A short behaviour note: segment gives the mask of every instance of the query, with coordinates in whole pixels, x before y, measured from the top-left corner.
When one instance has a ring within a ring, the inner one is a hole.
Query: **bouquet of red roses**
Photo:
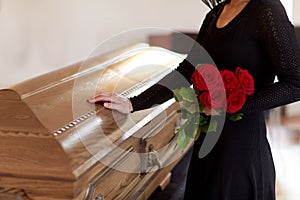
[[[177,143],[183,150],[191,139],[197,140],[201,132],[215,132],[217,129],[217,120],[215,120],[210,116],[225,114],[230,120],[235,121],[242,119],[242,113],[237,113],[243,106],[246,101],[246,97],[254,93],[254,80],[248,71],[239,67],[234,71],[227,70],[219,71],[213,64],[203,64],[198,66],[191,78],[192,84],[193,87],[183,87],[174,91],[174,97],[181,105],[181,109],[182,117],[185,121],[179,130],[179,134],[177,139]]]

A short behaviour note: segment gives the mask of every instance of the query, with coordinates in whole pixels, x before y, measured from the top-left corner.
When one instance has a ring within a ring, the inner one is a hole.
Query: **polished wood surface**
[[[149,87],[179,64],[185,56],[164,49],[143,44],[138,44],[130,47],[114,51],[105,55],[96,56],[89,59],[37,77],[5,89],[0,90],[0,199],[27,199],[44,200],[53,199],[57,200],[82,199],[86,200],[97,199],[147,199],[159,184],[165,185],[167,176],[186,151],[181,151],[176,144],[176,129],[181,118],[177,112],[179,106],[174,100],[170,100],[159,106],[127,115],[106,109],[100,104],[93,104],[87,103],[86,99],[100,92],[115,92],[125,97],[133,96]]]

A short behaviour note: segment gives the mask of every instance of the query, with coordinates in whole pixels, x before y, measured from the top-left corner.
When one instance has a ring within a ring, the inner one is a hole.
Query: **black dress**
[[[220,137],[217,143],[208,155],[200,159],[198,155],[205,134],[201,134],[200,138],[194,143],[193,152],[188,172],[185,194],[185,200],[271,200],[275,199],[275,171],[270,147],[266,135],[266,128],[264,114],[265,110],[300,100],[300,51],[295,35],[294,28],[288,19],[284,9],[279,0],[251,0],[243,10],[228,24],[222,28],[216,28],[216,22],[225,4],[221,3],[208,13],[200,29],[197,40],[213,59],[216,65],[220,70],[227,69],[234,70],[238,67],[248,70],[254,78],[255,84],[255,94],[251,95],[240,112],[244,113],[243,119],[236,122],[226,120]],[[180,87],[184,84],[177,81],[177,73],[173,72],[158,83],[138,96],[131,99],[134,111],[146,108],[163,102],[172,97],[172,89]],[[192,48],[187,59],[182,62],[176,70],[189,80],[194,70],[191,60],[196,63],[205,63],[200,51]],[[274,83],[275,74],[279,81]]]

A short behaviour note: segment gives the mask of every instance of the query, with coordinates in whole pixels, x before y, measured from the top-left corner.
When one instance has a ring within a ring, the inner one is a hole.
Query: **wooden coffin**
[[[172,169],[183,156],[188,148],[183,151],[176,145],[176,130],[180,122],[177,103],[172,99],[159,106],[127,115],[106,109],[100,104],[87,103],[86,99],[100,92],[115,92],[125,97],[134,96],[149,87],[174,68],[185,56],[164,49],[143,44],[138,44],[100,56],[95,56],[79,63],[42,75],[0,91],[0,199],[65,200],[88,200],[147,199],[159,185],[164,185]]]

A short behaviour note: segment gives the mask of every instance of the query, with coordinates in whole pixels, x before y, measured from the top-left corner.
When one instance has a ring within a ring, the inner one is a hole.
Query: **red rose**
[[[227,70],[225,70],[220,72],[223,80],[224,86],[227,92],[227,90],[229,90],[234,89],[240,87],[239,81],[237,77],[234,72]]]
[[[206,91],[204,92],[199,95],[199,100],[202,105],[210,109],[211,109],[212,105],[211,107],[211,97],[208,91]]]
[[[236,90],[232,90],[227,93],[227,112],[231,114],[236,112],[240,110],[243,106],[246,101],[246,96],[243,90],[241,89],[234,89]]]
[[[216,88],[216,87],[219,83],[221,79],[220,78],[220,74],[217,68],[214,66],[210,64],[202,64],[204,65],[199,65],[199,66],[192,76],[191,79],[196,88],[200,90],[209,90]]]
[[[216,110],[221,108],[225,106],[224,105],[226,100],[226,94],[223,88],[218,88],[214,90],[213,91],[211,94],[212,108]]]
[[[199,98],[200,102],[201,103],[206,107],[210,109],[212,108],[212,109],[216,110],[221,108],[224,107],[225,102],[226,98],[225,91],[221,88],[217,88],[210,93],[209,92],[211,91],[206,91],[200,94]]]
[[[248,70],[244,70],[238,67],[235,71],[236,76],[237,76],[242,87],[246,95],[250,95],[254,93],[254,81],[252,77],[249,73]]]

